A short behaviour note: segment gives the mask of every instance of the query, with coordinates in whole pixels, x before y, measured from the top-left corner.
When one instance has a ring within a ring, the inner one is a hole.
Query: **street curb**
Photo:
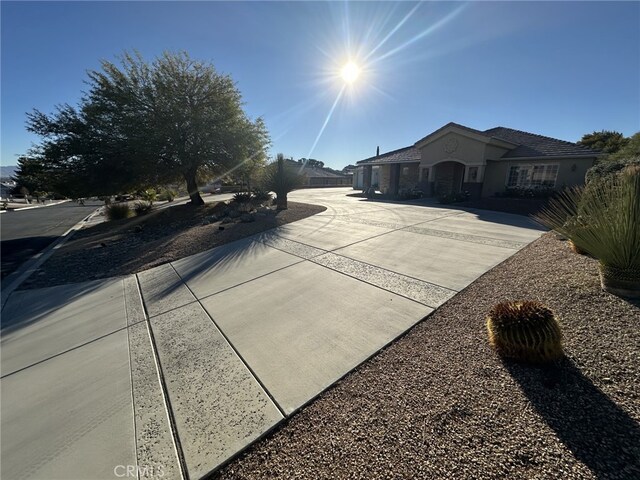
[[[4,210],[0,211],[0,213],[5,213],[11,211],[15,212],[18,211],[28,210],[32,209],[43,208],[61,204],[67,202],[71,201],[69,200],[63,200],[58,202],[44,205],[38,205],[26,207],[12,209],[10,210]]]
[[[72,237],[74,233],[82,227],[84,223],[90,220],[94,216],[98,214],[102,207],[100,207],[79,222],[64,233],[56,240],[42,251],[37,254],[26,262],[21,268],[7,276],[4,283],[8,285],[2,287],[1,298],[1,305],[0,310],[3,309],[10,295],[26,280],[59,248]]]

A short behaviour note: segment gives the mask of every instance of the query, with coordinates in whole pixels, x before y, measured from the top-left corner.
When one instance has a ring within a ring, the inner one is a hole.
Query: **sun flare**
[[[348,84],[352,84],[356,81],[360,74],[360,68],[354,63],[350,61],[342,67],[340,74],[343,80]]]

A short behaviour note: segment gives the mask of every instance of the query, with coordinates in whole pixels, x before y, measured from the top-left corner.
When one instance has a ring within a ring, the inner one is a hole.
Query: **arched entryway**
[[[461,193],[464,179],[465,168],[464,164],[454,161],[447,161],[436,164],[433,168],[434,193],[438,196]]]

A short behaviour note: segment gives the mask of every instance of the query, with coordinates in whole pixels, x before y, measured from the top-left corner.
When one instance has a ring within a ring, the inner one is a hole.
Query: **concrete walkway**
[[[485,211],[470,212],[436,205],[415,205],[375,202],[346,196],[350,188],[295,191],[290,200],[327,205],[327,212],[133,276],[12,293],[2,313],[2,346],[1,478],[158,478],[200,478],[220,466],[427,315],[489,269],[541,235],[542,230],[524,217]]]

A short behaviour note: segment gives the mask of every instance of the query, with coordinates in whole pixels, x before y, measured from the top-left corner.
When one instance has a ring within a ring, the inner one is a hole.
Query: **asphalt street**
[[[77,223],[101,206],[103,202],[93,201],[86,201],[85,206],[79,205],[73,201],[47,207],[7,212],[0,215],[0,232],[1,244],[0,248],[1,264],[1,275],[3,279],[30,258],[35,255]]]

